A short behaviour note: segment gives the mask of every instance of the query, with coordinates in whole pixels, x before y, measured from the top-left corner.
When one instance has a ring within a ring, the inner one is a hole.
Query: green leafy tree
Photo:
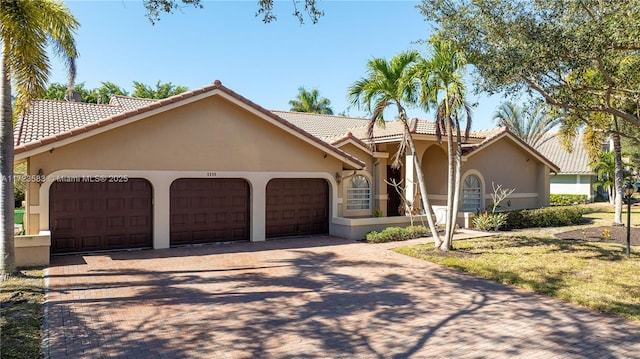
[[[420,160],[416,154],[415,144],[408,126],[405,106],[417,103],[419,95],[419,86],[414,77],[415,71],[411,69],[420,59],[420,55],[415,51],[401,53],[393,57],[390,61],[382,58],[375,58],[367,62],[367,76],[353,83],[348,90],[348,95],[351,105],[368,111],[371,115],[368,130],[369,139],[373,137],[373,129],[376,124],[384,125],[383,111],[389,107],[395,107],[398,114],[398,120],[402,122],[404,128],[402,141],[394,157],[393,166],[398,167],[408,145],[412,155],[422,199],[422,204],[425,211],[430,230],[437,245],[441,243],[433,218],[432,209],[429,202]]]
[[[628,102],[638,103],[640,96],[640,28],[637,20],[640,16],[640,0],[590,0],[576,1],[554,0],[498,0],[486,1],[464,0],[423,0],[419,7],[427,20],[436,22],[439,27],[438,31],[454,41],[473,61],[483,81],[482,88],[491,92],[501,90],[518,91],[524,88],[538,93],[550,104],[570,112],[607,113],[624,120],[636,126],[640,126],[640,119],[637,114],[625,111]]]
[[[202,8],[201,0],[143,0],[143,4],[147,10],[147,16],[153,25],[160,20],[161,13],[171,13],[186,6],[192,6],[196,8]],[[293,15],[298,18],[299,22],[303,24],[305,19],[305,15],[315,24],[325,13],[317,8],[317,0],[303,0],[304,8],[300,11],[300,0],[292,0],[293,8]],[[261,16],[264,23],[269,23],[276,20],[277,16],[274,13],[274,0],[258,0],[258,10],[255,17]]]
[[[616,197],[620,196],[615,189],[615,179],[617,166],[616,163],[616,153],[613,151],[602,151],[597,159],[591,163],[591,169],[597,173],[597,181],[593,184],[596,186],[602,186],[609,194],[609,200],[612,204],[616,201]],[[627,168],[623,172],[623,178],[630,180],[631,178],[632,171],[634,167],[632,164],[628,164]],[[622,225],[622,222],[618,223]]]
[[[106,82],[101,82],[101,87],[94,89],[96,98],[96,103],[105,104],[109,103],[110,99],[112,95],[116,95],[127,96],[129,93],[122,88],[115,84],[109,81],[104,81]]]
[[[161,99],[176,95],[184,92],[188,90],[188,88],[183,86],[178,86],[174,85],[170,82],[165,83],[157,82],[154,89],[152,86],[144,84],[140,82],[134,81],[134,90],[132,94],[133,97],[156,99]]]
[[[324,114],[332,115],[333,113],[329,99],[319,96],[319,92],[316,88],[309,91],[302,87],[300,87],[296,99],[289,101],[291,111]]]
[[[13,109],[11,102],[11,88],[13,82],[15,95],[15,109],[18,116],[25,114],[31,100],[44,95],[50,70],[47,44],[53,44],[52,48],[64,61],[69,72],[70,83],[69,88],[73,88],[73,82],[75,78],[75,59],[77,55],[74,34],[80,24],[60,1],[48,0],[35,1],[27,0],[0,1],[0,41],[2,48],[0,55],[0,69],[2,73],[0,96],[2,107],[0,114],[0,172],[3,178],[0,182],[0,234],[2,238],[0,244],[1,276],[5,277],[14,273],[16,268],[14,242],[14,184],[13,180],[14,168]]]
[[[552,138],[545,135],[559,125],[563,118],[553,115],[548,106],[541,102],[537,102],[530,106],[521,106],[508,101],[501,104],[495,113],[493,117],[498,126],[506,127],[513,133],[519,137],[533,148],[537,148],[546,142]]]

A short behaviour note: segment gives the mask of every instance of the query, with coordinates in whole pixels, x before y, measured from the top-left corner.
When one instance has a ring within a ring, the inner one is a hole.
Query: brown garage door
[[[245,179],[221,178],[212,179],[206,178],[185,178],[176,180],[172,184],[170,190],[171,196],[170,201],[170,241],[171,245],[177,245],[245,240],[249,240],[249,185]]]
[[[105,182],[94,182],[100,178],[93,178],[91,183],[86,178],[84,182],[54,182],[50,189],[50,227],[52,239],[51,252],[55,254],[94,251],[152,247],[152,191],[150,183],[146,179],[131,178],[126,182],[108,182],[110,178],[105,178]]]
[[[329,208],[328,185],[324,179],[273,179],[268,183],[266,193],[266,238],[324,234],[328,233]]]

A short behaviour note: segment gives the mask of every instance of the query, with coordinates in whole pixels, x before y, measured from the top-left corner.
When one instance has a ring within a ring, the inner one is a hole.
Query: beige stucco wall
[[[474,171],[478,172],[484,185],[483,203],[487,206],[492,202],[489,194],[493,193],[492,183],[506,189],[515,189],[515,191],[508,199],[503,202],[502,209],[511,210],[526,208],[536,208],[548,205],[549,168],[538,160],[535,156],[525,150],[508,137],[504,137],[468,157],[462,167],[463,176]],[[512,206],[507,206],[508,202]]]
[[[376,183],[378,179],[374,172],[374,160],[371,151],[367,151],[358,146],[351,143],[346,143],[338,148],[360,159],[365,162],[365,166],[363,170],[345,170],[341,172],[341,179],[340,188],[341,192],[340,197],[344,200],[338,206],[338,217],[356,218],[361,217],[371,217],[376,206],[375,199],[379,192],[379,185]],[[350,182],[355,175],[363,175],[368,179],[371,191],[371,201],[369,210],[349,211],[346,206],[347,196],[347,191]]]
[[[338,216],[337,206],[342,202],[342,194],[335,179],[335,174],[343,171],[343,162],[322,148],[318,148],[275,125],[246,109],[218,96],[213,96],[163,112],[82,140],[52,149],[29,158],[29,174],[36,174],[40,168],[47,177],[47,182],[41,184],[31,183],[28,190],[28,234],[35,234],[48,229],[48,193],[51,183],[61,176],[106,175],[119,175],[148,179],[152,184],[154,196],[153,220],[154,248],[164,248],[169,246],[169,187],[176,178],[219,177],[245,178],[249,183],[251,190],[251,240],[264,240],[264,232],[266,197],[266,185],[272,178],[323,178],[328,182],[330,191],[330,217]]]
[[[340,161],[280,129],[220,97],[215,96],[201,100],[71,144],[31,157],[30,171],[36,171],[41,168],[46,175],[60,169],[85,169],[90,168],[144,170],[187,170],[266,171],[334,171],[343,169]]]

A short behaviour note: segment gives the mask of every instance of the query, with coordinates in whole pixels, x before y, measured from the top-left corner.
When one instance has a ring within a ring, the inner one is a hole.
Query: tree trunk
[[[615,205],[614,222],[613,220],[614,225],[623,225],[622,218],[622,200],[624,195],[623,192],[623,166],[621,154],[621,145],[620,136],[617,130],[617,124],[616,127],[616,131],[612,135],[614,151],[615,165],[615,190],[614,188],[615,194],[615,202],[614,207]]]
[[[0,67],[2,78],[0,82],[0,100],[2,108],[0,122],[0,174],[2,177],[0,180],[0,210],[1,222],[0,234],[2,237],[0,246],[1,270],[0,275],[3,279],[13,274],[16,270],[14,240],[14,209],[15,209],[13,172],[14,160],[14,144],[13,123],[11,101],[11,86],[5,60],[5,51],[0,51]]]
[[[404,129],[407,133],[409,147],[413,156],[414,165],[417,177],[421,195],[422,203],[430,230],[436,247],[440,245],[442,242],[437,231],[437,228],[433,219],[433,212],[429,201],[421,164],[416,151],[414,140],[407,122],[406,115],[403,108],[398,104],[399,116],[403,124]]]
[[[456,119],[456,127],[457,136],[455,159],[455,174],[454,195],[452,211],[453,225],[450,241],[449,247],[453,249],[452,243],[455,227],[457,222],[457,218],[459,211],[460,196],[461,184],[461,173],[462,151],[462,144],[461,140],[460,125]]]

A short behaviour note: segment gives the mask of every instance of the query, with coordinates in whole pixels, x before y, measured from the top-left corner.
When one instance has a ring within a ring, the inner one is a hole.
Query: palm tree
[[[303,87],[299,87],[299,92],[295,100],[288,101],[291,106],[291,111],[332,115],[333,111],[330,105],[330,100],[323,97],[319,97],[319,92],[317,89],[307,90]]]
[[[422,57],[415,51],[401,53],[395,56],[389,61],[382,58],[375,58],[367,62],[367,77],[361,79],[352,84],[348,90],[348,95],[351,105],[367,110],[371,115],[368,128],[368,135],[371,140],[373,136],[373,129],[375,124],[384,125],[383,111],[390,106],[395,106],[397,110],[399,119],[404,126],[403,139],[400,143],[398,150],[394,156],[393,166],[398,167],[407,145],[412,154],[423,205],[430,230],[436,243],[441,243],[433,218],[428,198],[420,160],[416,154],[415,144],[408,125],[404,104],[412,104],[417,102],[419,86],[413,79],[411,68]]]
[[[0,207],[1,224],[0,233],[2,237],[0,250],[1,276],[6,277],[15,272],[14,233],[13,223],[14,207],[13,170],[14,164],[13,113],[11,102],[11,82],[15,83],[16,113],[19,117],[25,114],[32,99],[44,94],[50,69],[46,46],[53,43],[53,49],[66,63],[69,72],[70,82],[69,89],[73,89],[73,82],[75,78],[75,60],[77,53],[73,36],[79,24],[62,3],[54,0],[8,0],[0,2],[0,40],[2,44],[2,51],[0,55],[0,66],[2,73],[0,99],[2,106],[0,121],[0,171],[3,179],[0,183]]]
[[[612,151],[602,151],[599,157],[596,161],[591,163],[591,169],[597,174],[597,181],[593,184],[596,186],[602,186],[609,194],[609,200],[612,205],[615,199],[616,191],[614,191],[615,167],[615,153]]]
[[[539,102],[530,107],[523,107],[508,101],[501,104],[498,109],[494,114],[494,120],[500,127],[506,127],[512,132],[533,148],[537,148],[552,138],[544,135],[550,131],[562,121],[562,117],[555,117],[550,114],[549,109],[546,104]]]
[[[438,140],[440,141],[443,131],[447,137],[448,166],[447,215],[445,223],[445,237],[443,243],[436,243],[437,248],[446,251],[452,248],[452,242],[456,220],[459,209],[459,201],[461,182],[462,142],[460,123],[460,117],[465,116],[466,120],[465,141],[467,141],[471,125],[471,107],[465,100],[464,70],[467,63],[462,53],[455,48],[451,42],[436,37],[429,40],[432,47],[432,57],[428,60],[424,60],[416,66],[414,76],[422,84],[420,103],[427,109],[435,105],[437,109],[436,119]],[[454,130],[456,132],[455,149],[453,134]]]

